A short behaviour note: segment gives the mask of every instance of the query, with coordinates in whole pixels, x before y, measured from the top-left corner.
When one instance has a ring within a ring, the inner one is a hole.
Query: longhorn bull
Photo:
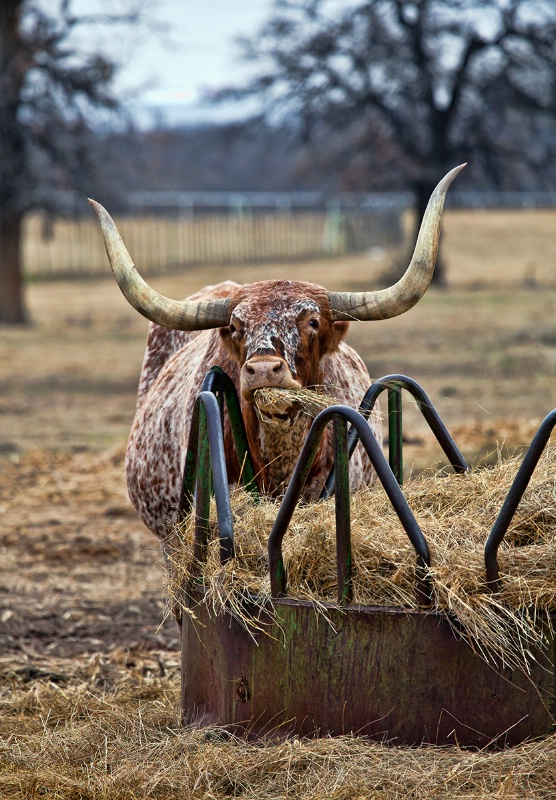
[[[444,200],[449,186],[463,166],[450,171],[434,190],[424,216],[411,262],[401,279],[389,288],[364,293],[330,292],[318,285],[294,281],[263,281],[243,286],[229,281],[206,288],[182,302],[166,298],[152,289],[138,273],[111,217],[100,204],[90,201],[99,218],[108,257],[118,285],[129,303],[151,322],[140,380],[136,412],[126,452],[127,481],[131,500],[147,526],[163,540],[177,509],[192,409],[206,372],[212,365],[219,365],[230,375],[240,395],[242,412],[259,488],[275,496],[285,489],[311,422],[295,405],[279,408],[254,406],[254,390],[265,387],[296,388],[317,385],[327,387],[343,402],[356,408],[371,380],[362,359],[344,340],[351,320],[383,320],[404,313],[419,301],[430,284],[436,259]],[[332,444],[330,432],[324,436],[304,493],[307,500],[317,499],[332,464]],[[375,474],[365,452],[358,446],[351,463],[350,489],[374,482]],[[229,425],[225,425],[225,445],[230,482],[238,481],[240,466],[234,456]],[[379,443],[383,439],[377,411],[368,422]]]

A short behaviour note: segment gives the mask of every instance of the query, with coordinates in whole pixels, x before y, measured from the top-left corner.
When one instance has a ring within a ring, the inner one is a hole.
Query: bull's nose
[[[289,371],[285,362],[282,358],[265,356],[266,357],[255,357],[247,361],[244,365],[244,376],[245,380],[251,389],[266,387],[279,387],[283,386],[285,378],[289,377]]]
[[[245,362],[240,372],[240,386],[242,395],[245,400],[251,401],[254,390],[265,388],[274,388],[289,389],[300,388],[301,384],[293,377],[287,364],[282,357],[271,355],[261,355],[252,357]]]

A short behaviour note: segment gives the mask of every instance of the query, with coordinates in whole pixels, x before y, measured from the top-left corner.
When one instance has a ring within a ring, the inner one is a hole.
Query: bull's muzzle
[[[300,389],[302,385],[294,379],[285,360],[279,356],[255,356],[247,360],[242,367],[240,375],[240,384],[242,396],[250,402],[253,398],[253,391],[263,388]]]

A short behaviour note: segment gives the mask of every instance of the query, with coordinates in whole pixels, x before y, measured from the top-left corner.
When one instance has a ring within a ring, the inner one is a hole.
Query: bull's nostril
[[[246,370],[248,373],[248,374],[253,376],[255,374],[255,370],[253,367],[246,365]]]
[[[280,362],[274,367],[273,368],[273,372],[276,373],[280,372],[282,370],[283,366],[284,365]]]

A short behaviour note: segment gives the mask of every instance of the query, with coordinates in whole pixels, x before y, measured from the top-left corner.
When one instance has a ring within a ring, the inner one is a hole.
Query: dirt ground
[[[106,281],[41,283],[30,286],[27,295],[32,326],[0,329],[0,733],[8,736],[11,729],[29,732],[30,721],[47,713],[39,701],[25,705],[48,686],[68,691],[73,687],[115,687],[126,677],[140,687],[148,679],[162,684],[167,720],[177,721],[179,649],[176,626],[164,611],[164,574],[157,542],[135,515],[126,494],[123,465],[125,441],[131,423],[147,325],[124,301],[114,283]],[[446,226],[446,255],[450,261],[450,287],[446,290],[432,290],[410,313],[389,322],[354,325],[349,339],[364,357],[373,376],[402,372],[418,380],[432,399],[467,458],[474,464],[488,461],[498,446],[513,450],[527,445],[541,419],[556,405],[556,295],[554,215],[542,215],[542,234],[535,230],[539,217],[522,220],[525,243],[511,241],[513,222],[493,217],[489,228],[479,216],[462,212]],[[231,267],[224,276],[246,281],[277,275],[315,280],[331,289],[358,288],[379,276],[397,254],[352,257],[340,262]],[[406,471],[439,466],[441,454],[408,400]],[[223,277],[223,270],[211,268],[158,279],[152,283],[163,293],[178,297]],[[2,785],[5,797],[32,797],[28,773]],[[25,706],[28,720],[23,727],[18,715]],[[44,796],[74,797],[69,792]]]

